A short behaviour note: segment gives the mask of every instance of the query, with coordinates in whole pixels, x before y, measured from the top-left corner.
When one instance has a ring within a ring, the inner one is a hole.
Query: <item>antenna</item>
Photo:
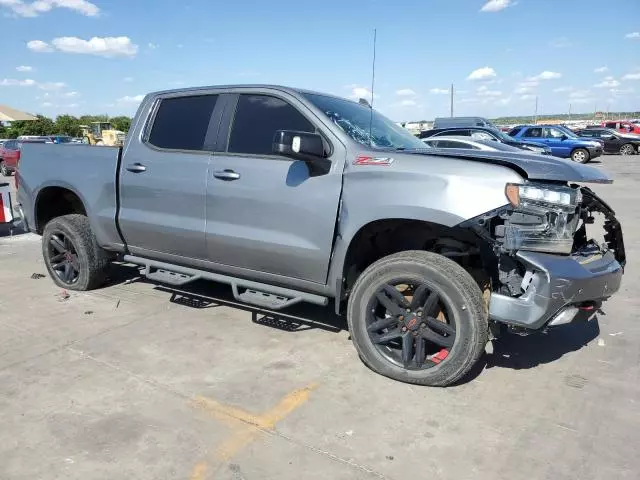
[[[375,79],[375,73],[376,51],[377,29],[374,29],[373,48],[372,74],[371,91],[370,117],[369,134],[369,141],[371,147],[372,145],[372,127],[374,95]]]
[[[451,86],[450,97],[450,117],[453,117],[454,115],[454,86],[452,82]]]

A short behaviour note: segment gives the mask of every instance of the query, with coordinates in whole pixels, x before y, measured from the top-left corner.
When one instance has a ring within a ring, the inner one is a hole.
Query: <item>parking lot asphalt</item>
[[[621,291],[604,305],[597,319],[587,324],[566,326],[528,337],[509,335],[493,343],[477,371],[458,386],[442,389],[404,385],[374,374],[359,361],[343,322],[328,309],[304,306],[274,315],[235,303],[228,287],[204,282],[179,290],[143,281],[135,267],[114,266],[108,287],[88,293],[64,292],[50,281],[41,257],[39,237],[29,234],[0,237],[0,479],[233,479],[480,479],[637,479],[640,471],[638,451],[640,424],[640,157],[605,156],[595,166],[613,174],[616,184],[594,187],[616,211],[623,225],[628,261]]]

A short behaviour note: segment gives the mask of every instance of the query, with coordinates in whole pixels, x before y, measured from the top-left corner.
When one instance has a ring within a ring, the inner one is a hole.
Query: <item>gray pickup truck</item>
[[[323,94],[276,86],[223,86],[165,91],[147,95],[140,106],[123,148],[26,144],[17,173],[19,210],[30,231],[41,234],[44,259],[54,283],[66,289],[90,290],[103,284],[106,266],[114,259],[142,266],[148,280],[179,286],[200,278],[229,284],[236,299],[265,309],[278,310],[302,301],[322,305],[332,302],[337,312],[346,314],[351,336],[361,359],[376,372],[400,381],[441,387],[458,381],[480,358],[491,336],[504,329],[530,332],[586,318],[619,288],[625,262],[622,231],[613,211],[585,184],[612,182],[601,170],[554,158],[516,153],[428,149],[421,141],[366,105]]]

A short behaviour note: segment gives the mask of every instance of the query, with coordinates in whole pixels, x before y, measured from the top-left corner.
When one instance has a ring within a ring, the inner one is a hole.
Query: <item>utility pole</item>
[[[537,125],[538,109],[538,96],[536,96],[535,101],[535,108],[534,121],[534,125]]]
[[[569,107],[568,120],[571,121],[571,110],[572,106],[570,102]]]
[[[453,117],[454,115],[454,86],[452,82],[451,86],[450,97],[450,116]]]

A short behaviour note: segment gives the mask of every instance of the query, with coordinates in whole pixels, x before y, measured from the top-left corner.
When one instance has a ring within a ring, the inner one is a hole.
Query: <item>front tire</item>
[[[45,264],[53,281],[60,287],[72,290],[84,291],[94,289],[104,284],[106,269],[109,263],[109,257],[106,251],[99,247],[92,232],[88,218],[84,215],[72,214],[59,217],[52,220],[45,226],[42,238],[42,247]]]
[[[7,177],[11,176],[11,173],[6,166],[6,165],[4,161],[0,161],[0,174],[5,177]]]
[[[574,162],[583,164],[587,163],[590,159],[590,155],[588,151],[585,149],[579,148],[574,150],[571,154],[571,158]]]
[[[368,267],[358,278],[349,299],[347,313],[348,325],[354,344],[364,363],[377,373],[402,382],[432,386],[448,386],[462,378],[474,366],[481,356],[488,340],[488,315],[480,288],[470,275],[456,263],[438,254],[422,251],[406,251],[385,257]]]
[[[632,155],[635,153],[635,149],[633,145],[631,144],[625,144],[620,147],[620,155],[624,155],[624,156],[628,155]]]

